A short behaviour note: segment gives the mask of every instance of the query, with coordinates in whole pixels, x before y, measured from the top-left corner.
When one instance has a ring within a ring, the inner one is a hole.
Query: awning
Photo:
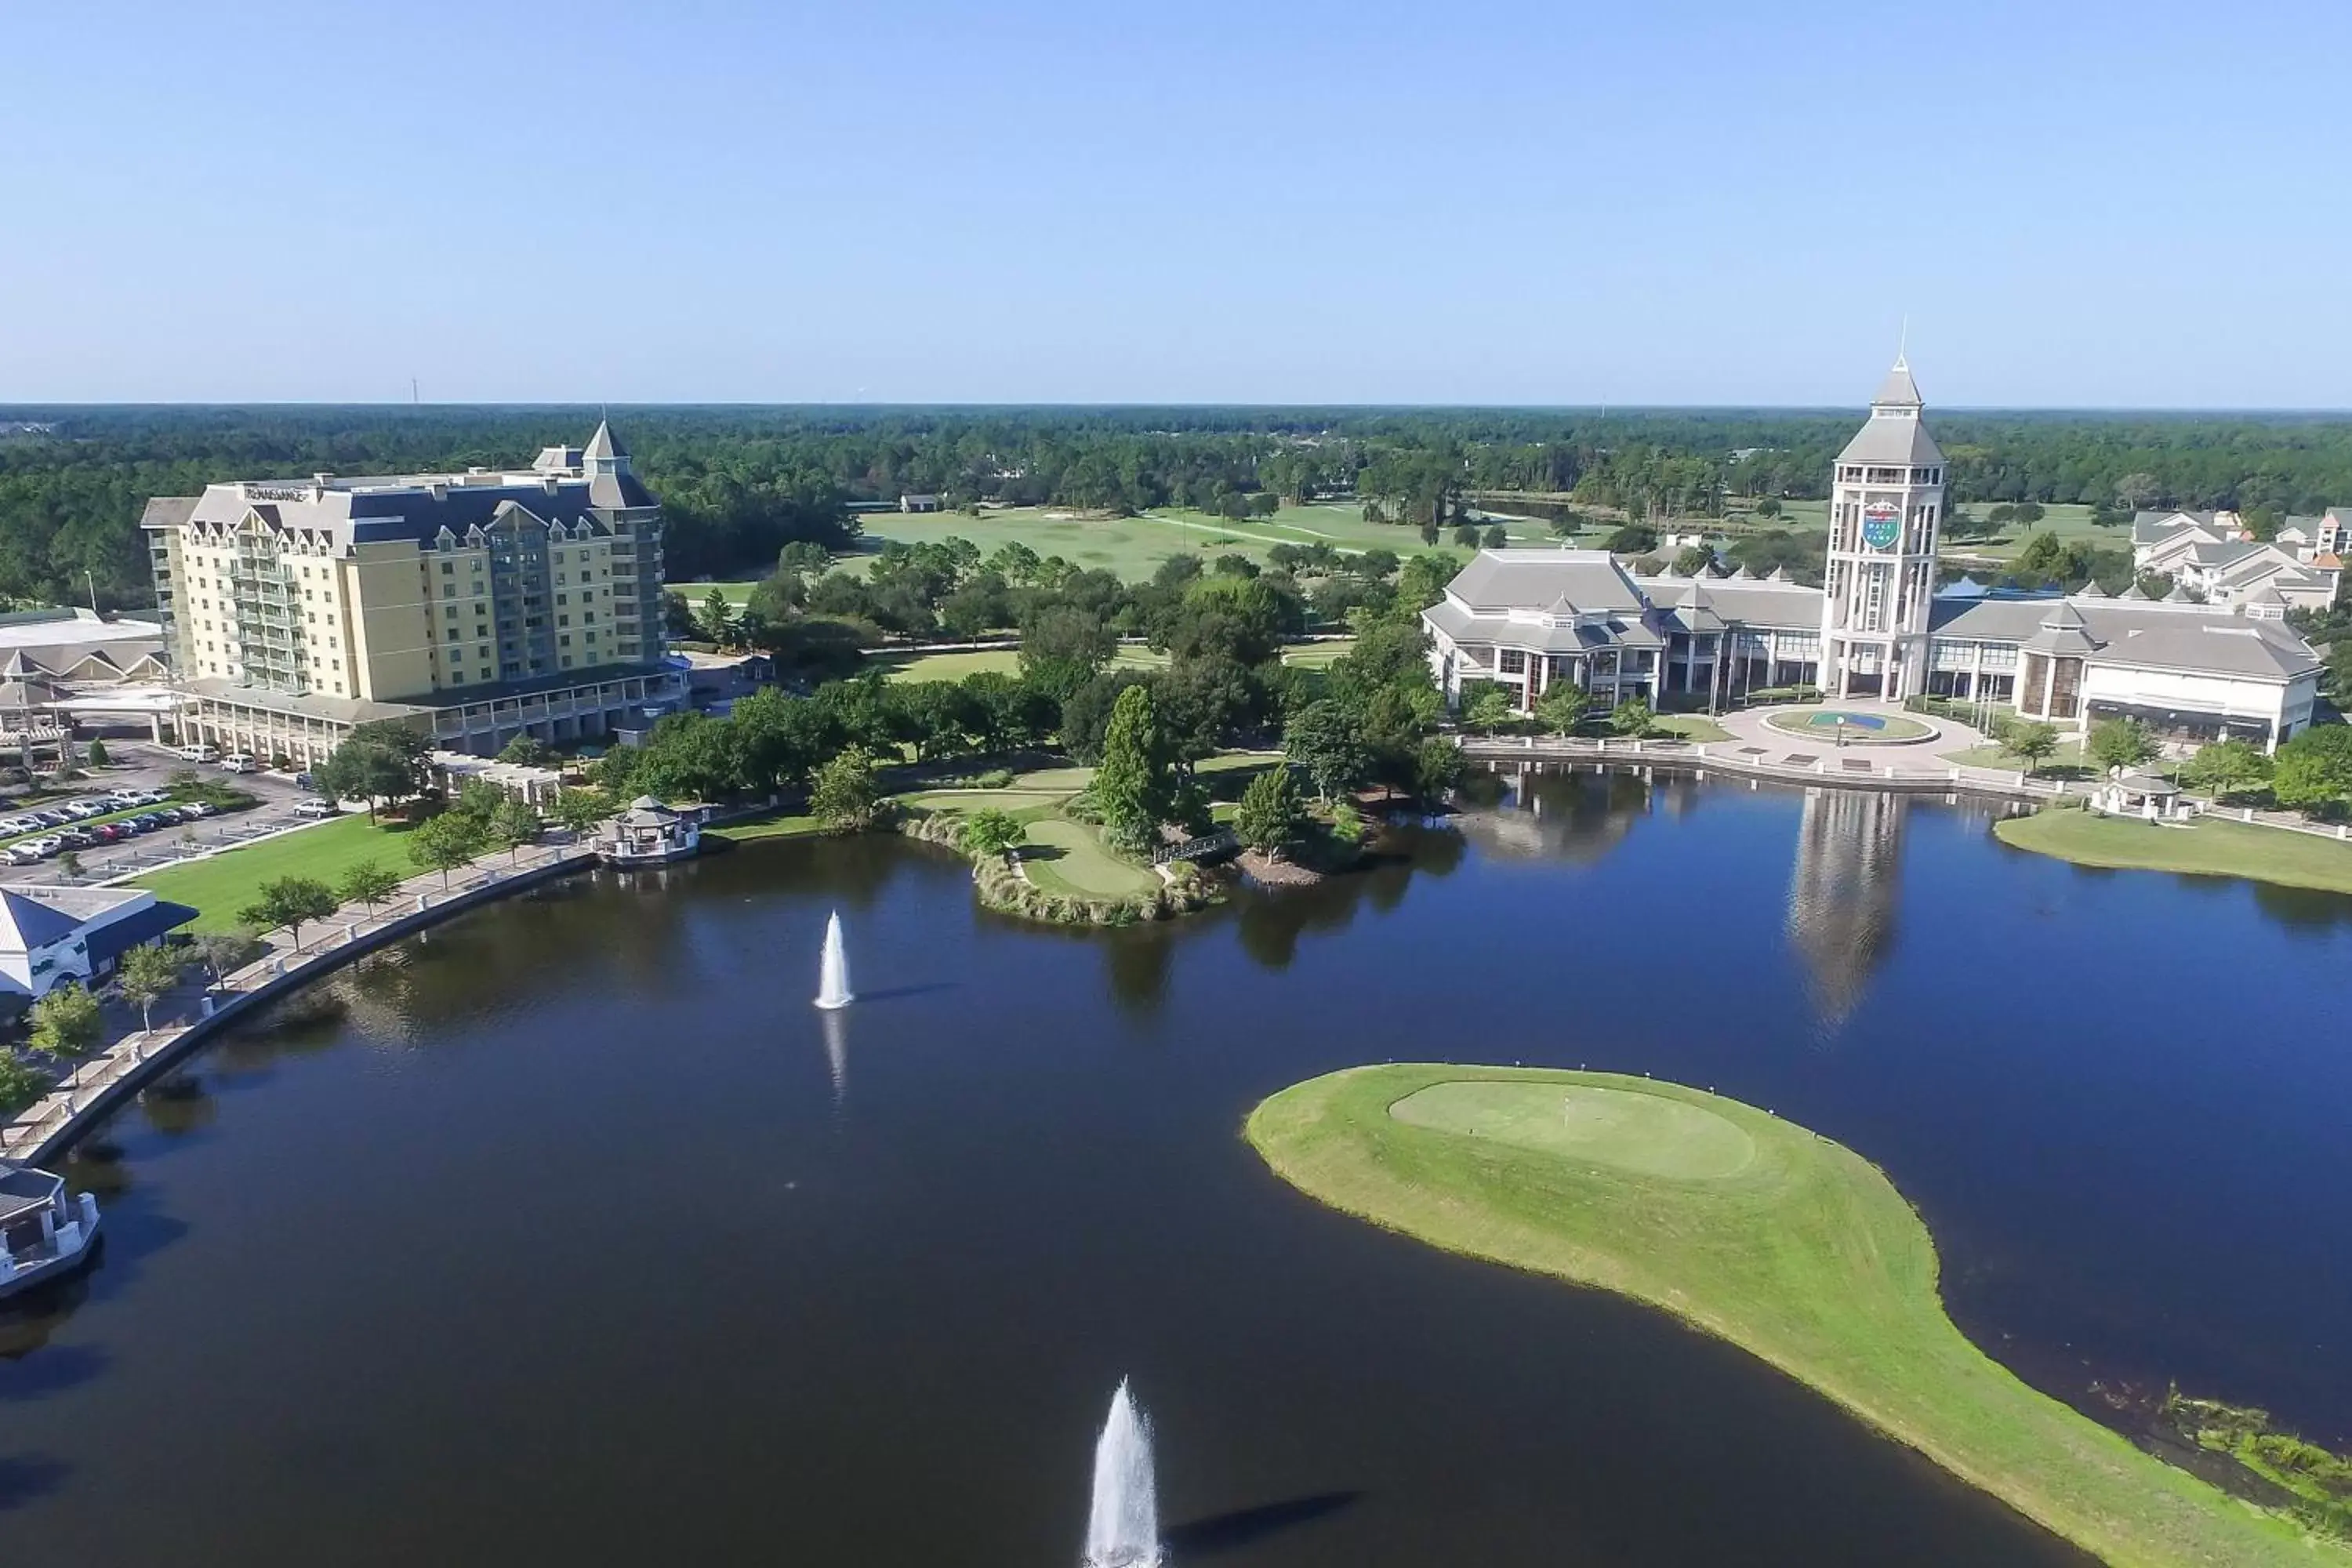
[[[186,905],[160,900],[125,918],[92,931],[87,938],[88,953],[94,968],[113,961],[130,948],[153,940],[197,919],[200,911]]]

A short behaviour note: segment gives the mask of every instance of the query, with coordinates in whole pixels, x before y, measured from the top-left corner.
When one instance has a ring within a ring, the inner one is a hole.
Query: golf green
[[[2061,1536],[2116,1564],[2137,1568],[2229,1568],[2352,1562],[2343,1544],[2312,1536],[2294,1520],[2238,1501],[2022,1382],[1969,1342],[1943,1310],[1935,1247],[1922,1221],[1883,1173],[1853,1152],[1761,1110],[1683,1086],[1601,1073],[1402,1063],[1339,1071],[1280,1090],[1251,1112],[1244,1136],[1279,1176],[1324,1205],[1444,1249],[1622,1294],[1738,1345]]]

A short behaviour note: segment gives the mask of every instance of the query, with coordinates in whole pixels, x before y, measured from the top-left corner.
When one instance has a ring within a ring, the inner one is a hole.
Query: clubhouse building
[[[1806,686],[1832,700],[1937,695],[2010,706],[2023,716],[2083,729],[2100,717],[2134,716],[2170,737],[2198,742],[2235,735],[2271,747],[2310,724],[2322,660],[2284,621],[2305,580],[2261,581],[2200,604],[2180,589],[2159,603],[2132,588],[2112,597],[2093,584],[2068,595],[1991,590],[1967,580],[1937,590],[1935,554],[1943,508],[1944,458],[1919,421],[1920,405],[1907,368],[1899,363],[1874,403],[1870,421],[1840,457],[1832,494],[1826,587],[1803,587],[1778,571],[1769,578],[1634,574],[1605,551],[1534,549],[1482,551],[1423,614],[1434,676],[1451,702],[1467,680],[1498,682],[1524,712],[1560,681],[1582,688],[1602,706],[1638,697],[1660,708],[1738,705],[1761,693]],[[2298,563],[2287,554],[2286,566],[2316,577],[2333,564]]]

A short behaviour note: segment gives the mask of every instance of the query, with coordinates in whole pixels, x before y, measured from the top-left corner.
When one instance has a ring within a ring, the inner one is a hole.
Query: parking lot
[[[18,816],[31,810],[55,810],[68,801],[130,790],[168,788],[172,773],[189,770],[257,796],[258,805],[76,850],[80,865],[79,882],[89,883],[152,869],[194,855],[236,845],[295,826],[299,803],[320,798],[298,787],[291,776],[269,772],[230,775],[211,765],[188,763],[163,747],[137,742],[109,743],[116,765],[95,771],[68,795],[21,805],[12,797],[0,800],[0,817]],[[64,883],[70,880],[55,857],[33,865],[0,864],[0,883]]]

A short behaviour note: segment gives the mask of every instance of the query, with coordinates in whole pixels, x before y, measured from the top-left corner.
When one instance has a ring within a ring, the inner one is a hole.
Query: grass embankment
[[[404,877],[415,870],[400,836],[408,825],[389,820],[373,825],[364,814],[350,814],[263,841],[137,877],[134,884],[152,889],[160,899],[188,904],[201,912],[191,929],[200,931],[236,930],[239,911],[256,900],[262,883],[289,876],[314,878],[334,887],[356,865],[374,858]]]
[[[1699,743],[1727,742],[1734,738],[1729,731],[1707,716],[1694,714],[1665,714],[1654,717],[1651,725],[1652,733]]]
[[[2032,816],[2003,819],[1994,826],[1995,837],[2012,847],[2091,867],[2246,878],[2291,887],[2352,894],[2352,844],[2287,830],[2204,817],[2182,825],[2151,824],[2140,818],[2101,816],[2080,808],[2047,808]]]
[[[1322,1203],[1449,1250],[1616,1291],[1737,1344],[2057,1533],[2125,1568],[2252,1568],[2351,1562],[2343,1552],[2139,1451],[2123,1437],[2032,1389],[1976,1349],[1947,1318],[1938,1297],[1937,1256],[1924,1224],[1882,1173],[1854,1152],[1756,1109],[1690,1089],[1606,1074],[1415,1064],[1350,1069],[1297,1085],[1265,1100],[1249,1117],[1245,1135],[1277,1173]]]
[[[2085,779],[2104,777],[2105,768],[2086,753],[2080,739],[2063,740],[2055,751],[2033,768],[2033,776],[2053,779]],[[1939,753],[1939,760],[1957,765],[2024,772],[2029,764],[1997,744],[1984,744]],[[2172,772],[2168,766],[2158,764],[2147,770],[2160,773]]]

